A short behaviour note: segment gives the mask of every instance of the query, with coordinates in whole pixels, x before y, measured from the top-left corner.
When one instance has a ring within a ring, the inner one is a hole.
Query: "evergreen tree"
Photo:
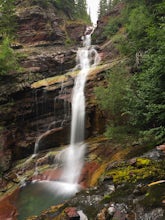
[[[72,19],[74,18],[76,8],[75,5],[75,1],[73,0],[55,0],[55,2],[54,2],[57,8],[59,8],[59,9],[64,11],[69,18]]]
[[[14,0],[2,0],[0,6],[0,33],[1,37],[5,37],[6,36],[10,37],[10,38],[14,36],[15,29],[16,27],[15,16],[14,12],[15,14],[15,9]]]
[[[111,10],[113,1],[112,0],[108,0],[107,4],[108,8],[108,12],[109,11]]]
[[[77,0],[76,9],[77,14],[79,17],[80,18],[86,18],[87,16],[87,9],[86,0]]]
[[[106,13],[108,9],[108,5],[107,0],[100,0],[99,11],[99,17],[100,17],[106,14]]]
[[[11,49],[10,45],[12,40],[13,40],[15,33],[16,26],[15,15],[15,9],[14,0],[2,0],[0,6],[0,35],[1,39],[0,46],[0,75],[3,75],[9,73],[9,72],[17,70],[19,67],[18,68],[17,58],[14,53],[13,49]]]
[[[127,13],[121,13],[120,20],[122,17],[122,22],[120,26],[116,26],[116,30],[112,32],[115,22],[108,23],[108,28],[105,28],[107,37],[109,35],[118,43],[117,47],[121,48],[120,52],[129,57],[129,64],[132,70],[127,88],[124,92],[122,90],[121,96],[117,96],[116,93],[120,90],[120,82],[122,82],[122,74],[118,80],[117,76],[114,83],[113,81],[112,74],[108,79],[107,88],[100,88],[96,92],[101,108],[107,111],[111,117],[107,133],[112,138],[112,128],[121,127],[124,115],[125,117],[128,131],[130,127],[145,140],[149,140],[153,144],[159,144],[165,142],[165,98],[164,83],[165,79],[164,75],[165,69],[164,65],[165,61],[165,34],[164,30],[165,24],[164,18],[165,4],[163,0],[156,1],[156,0],[148,1],[150,0],[123,0],[125,7],[123,10],[127,9]],[[121,25],[127,39],[127,43],[120,42],[121,32],[119,32]],[[140,61],[137,66],[135,62],[135,58],[138,53],[140,53]],[[119,108],[119,103],[123,104]],[[115,20],[120,19],[117,16]],[[121,72],[120,68],[118,71]]]
[[[17,61],[17,57],[16,57],[12,48],[10,48],[10,42],[9,38],[6,37],[2,42],[2,44],[0,44],[0,75],[4,75],[12,71],[14,71],[18,69],[19,67]]]

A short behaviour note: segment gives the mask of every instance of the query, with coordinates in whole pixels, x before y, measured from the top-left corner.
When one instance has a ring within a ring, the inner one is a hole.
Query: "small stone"
[[[102,209],[100,213],[97,214],[97,220],[106,220],[106,209],[104,209],[106,208]]]
[[[133,159],[130,159],[129,163],[132,167],[133,166],[136,164],[137,158],[132,158]]]
[[[116,206],[112,203],[108,209],[108,214],[112,216],[113,216],[116,210],[115,207]]]
[[[112,220],[126,220],[126,214],[122,212],[119,210],[117,210],[114,214]]]
[[[158,146],[157,145],[156,149],[161,151],[164,152],[165,152],[165,144],[163,144]]]

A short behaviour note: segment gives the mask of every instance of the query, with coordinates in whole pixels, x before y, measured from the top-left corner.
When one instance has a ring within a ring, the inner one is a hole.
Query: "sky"
[[[98,12],[99,4],[100,0],[86,0],[87,2],[88,11],[90,12],[91,18],[92,23],[95,24],[97,23],[98,16]]]

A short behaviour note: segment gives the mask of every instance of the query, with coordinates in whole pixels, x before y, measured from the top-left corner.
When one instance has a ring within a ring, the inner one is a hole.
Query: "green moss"
[[[149,166],[151,164],[151,160],[150,160],[146,158],[138,158],[137,157],[136,166],[140,167],[138,166],[146,167],[144,166]]]
[[[108,203],[109,203],[111,199],[111,195],[107,194],[105,195],[104,196],[102,202],[103,204]]]
[[[152,161],[148,159],[144,158],[138,158],[136,163],[132,165],[126,164],[117,168],[115,168],[109,171],[107,175],[113,178],[113,182],[116,184],[120,184],[124,182],[126,183],[127,182],[134,183],[140,180],[150,180],[154,179],[158,180],[165,177],[165,171],[163,168],[165,164],[164,164],[165,162],[158,162]]]

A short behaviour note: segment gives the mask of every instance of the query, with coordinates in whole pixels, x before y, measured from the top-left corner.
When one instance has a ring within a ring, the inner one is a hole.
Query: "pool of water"
[[[59,204],[70,198],[76,194],[79,190],[79,186],[75,184],[63,183],[64,182],[46,181],[41,181],[37,182],[31,183],[21,188],[16,201],[16,206],[18,210],[19,216],[18,215],[18,220],[24,220],[28,217],[35,215],[40,215],[42,211],[48,209],[50,206]]]

